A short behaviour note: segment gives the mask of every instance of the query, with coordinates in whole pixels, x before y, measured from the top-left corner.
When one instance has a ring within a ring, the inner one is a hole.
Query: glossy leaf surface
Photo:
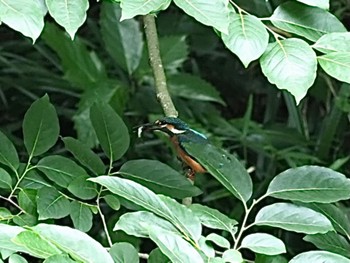
[[[283,229],[300,233],[312,234],[321,233],[325,233],[334,229],[330,221],[322,214],[308,208],[288,203],[276,203],[271,205],[266,206],[261,209],[256,216],[254,224],[267,226],[278,227]]]
[[[7,138],[5,134],[3,134],[0,130],[0,146],[1,144],[0,151],[0,163],[1,163],[8,166],[14,171],[18,168],[19,164],[19,160],[17,152],[12,142]]]
[[[251,197],[252,191],[252,182],[250,177],[246,170],[240,162],[232,155],[210,144],[202,144],[186,142],[184,146],[187,151],[191,156],[195,156],[199,162],[213,176],[225,187],[235,196],[242,201],[245,202]]]
[[[211,1],[201,0],[174,0],[174,3],[186,13],[205,25],[211,26],[222,32],[226,34],[228,33],[229,18],[229,14],[228,1],[224,0],[215,0]]]
[[[350,197],[350,179],[345,178],[345,175],[328,168],[316,166],[304,166],[296,168],[292,168],[285,171],[276,176],[271,182],[267,191],[267,195],[277,198],[291,200],[306,202],[329,203],[349,199]]]
[[[204,206],[200,204],[193,204],[189,207],[200,220],[203,225],[209,228],[218,229],[224,230],[229,232],[234,231],[234,226],[238,224],[239,223],[235,220],[230,218],[224,214],[215,209]]]
[[[98,155],[93,152],[88,146],[76,139],[71,137],[66,137],[62,139],[65,145],[65,147],[68,151],[72,153],[75,158],[83,165],[91,170],[94,174],[98,175],[99,174],[103,174],[105,170],[105,168],[104,164]]]
[[[63,187],[67,187],[73,180],[81,176],[89,177],[85,170],[70,159],[62,156],[56,155],[53,155],[42,158],[38,163],[37,168],[47,176],[50,180]]]
[[[291,38],[289,39],[283,40],[269,44],[265,52],[260,59],[260,62],[263,73],[268,79],[270,83],[275,84],[280,89],[284,89],[290,92],[294,96],[297,103],[297,105],[306,94],[308,90],[314,82],[316,77],[317,64],[316,55],[310,46],[304,41],[300,39]]]
[[[29,155],[34,156],[40,155],[44,153],[50,149],[56,142],[58,138],[59,132],[59,126],[57,114],[54,106],[50,103],[47,94],[41,98],[35,101],[30,107],[27,111],[24,117],[23,124],[23,130],[24,144]]]
[[[327,33],[338,32],[346,32],[346,28],[344,26],[335,16],[328,12],[322,9],[308,6],[297,2],[289,1],[284,3],[277,7],[270,19],[273,25],[285,31],[293,33],[304,37],[312,41],[316,41],[323,35]]]
[[[88,0],[67,0],[63,1],[51,0],[45,0],[48,10],[50,14],[55,20],[59,25],[63,26],[73,40],[75,35],[75,34],[80,26],[85,22],[86,18],[86,11],[88,10],[89,4]]]
[[[318,61],[324,71],[331,76],[341,81],[345,82],[350,83],[350,52],[334,52],[321,56],[318,57]]]
[[[288,262],[291,263],[303,263],[307,262],[318,263],[325,263],[323,262],[332,263],[350,263],[350,259],[348,259],[344,257],[330,252],[322,251],[308,251],[310,252],[305,252],[298,255],[293,258]]]
[[[90,118],[98,139],[104,152],[109,159],[114,161],[120,159],[125,153],[129,147],[130,139],[127,127],[123,121],[119,116],[113,109],[112,107],[107,104],[97,103],[92,106],[90,112]]]
[[[228,34],[222,34],[222,39],[226,46],[228,48],[235,54],[238,56],[246,68],[254,60],[258,59],[264,52],[267,48],[269,36],[264,25],[257,17],[250,15],[234,14],[230,14],[230,21],[229,30]]]
[[[255,252],[260,254],[271,255],[276,255],[284,253],[286,253],[286,248],[282,240],[279,239],[269,234],[263,233],[255,233],[253,234],[247,235],[247,236],[243,238],[241,246],[249,249]]]
[[[127,162],[123,165],[119,171],[123,176],[132,180],[142,185],[155,192],[155,193],[167,195],[176,198],[182,198],[190,196],[195,196],[201,193],[200,189],[192,185],[186,177],[170,167],[156,160],[151,160],[142,159],[138,160],[132,160]]]

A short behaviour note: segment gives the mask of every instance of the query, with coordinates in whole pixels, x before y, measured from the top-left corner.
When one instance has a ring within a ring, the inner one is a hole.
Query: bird
[[[142,133],[146,131],[160,131],[166,134],[170,139],[178,156],[182,161],[189,169],[187,173],[187,177],[193,181],[196,173],[206,173],[207,171],[194,156],[191,156],[186,149],[186,145],[189,143],[195,144],[199,144],[204,146],[209,144],[207,137],[203,134],[195,130],[190,128],[189,125],[180,119],[175,117],[163,117],[165,118],[158,119],[152,123],[148,123],[138,126],[137,129],[138,137],[141,137]]]

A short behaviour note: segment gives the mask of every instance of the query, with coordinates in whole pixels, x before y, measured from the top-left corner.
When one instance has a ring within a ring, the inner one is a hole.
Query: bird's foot
[[[192,183],[195,179],[195,171],[193,169],[189,168],[186,172],[186,177],[192,181]]]

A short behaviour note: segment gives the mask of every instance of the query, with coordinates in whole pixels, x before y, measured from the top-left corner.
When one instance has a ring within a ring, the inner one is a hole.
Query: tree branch
[[[150,14],[143,16],[144,26],[149,55],[150,63],[153,71],[155,82],[155,86],[157,95],[157,99],[158,99],[163,109],[164,113],[167,117],[177,117],[178,113],[173,103],[167,88],[166,78],[161,58],[160,54],[159,43],[155,21],[154,15]]]
[[[149,14],[144,16],[143,17],[144,27],[146,35],[146,39],[148,48],[150,64],[152,68],[154,76],[155,82],[155,86],[158,99],[163,109],[164,113],[167,117],[177,117],[178,113],[173,103],[170,95],[168,90],[165,73],[160,54],[159,43],[158,37],[154,15]],[[187,206],[191,205],[192,201],[192,197],[187,197],[182,200],[182,203]]]

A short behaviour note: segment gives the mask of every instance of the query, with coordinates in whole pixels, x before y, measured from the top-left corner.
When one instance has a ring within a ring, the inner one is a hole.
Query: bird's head
[[[153,131],[158,130],[163,132],[169,135],[170,136],[172,136],[184,133],[191,128],[184,122],[178,118],[172,117],[165,117],[160,119],[159,119],[152,123],[145,124],[138,127],[137,132],[138,130],[138,136],[140,137],[143,131]]]

